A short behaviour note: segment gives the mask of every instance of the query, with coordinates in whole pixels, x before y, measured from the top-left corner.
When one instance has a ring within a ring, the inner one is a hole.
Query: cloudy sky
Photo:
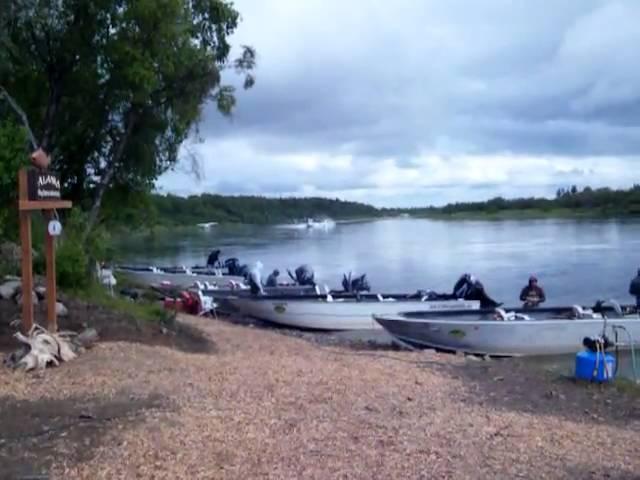
[[[226,120],[208,106],[200,128],[202,142],[185,144],[184,153],[197,154],[205,177],[199,182],[186,172],[187,161],[159,180],[158,191],[185,194],[205,192],[278,196],[324,196],[363,201],[381,206],[412,206],[502,196],[552,195],[560,185],[625,186],[640,182],[640,65],[638,61],[640,0],[560,0],[546,3],[527,0],[346,0],[236,0],[244,21],[232,40],[234,44],[251,44],[258,49],[257,85],[249,92],[240,91],[234,119]]]

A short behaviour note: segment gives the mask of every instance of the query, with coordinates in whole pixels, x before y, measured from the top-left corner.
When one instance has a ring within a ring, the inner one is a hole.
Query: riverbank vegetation
[[[177,226],[194,226],[199,223],[217,222],[222,223],[272,224],[304,220],[308,218],[330,218],[336,220],[379,217],[384,213],[380,210],[367,204],[323,198],[270,198],[255,196],[228,196],[208,194],[185,197],[166,195],[151,194],[145,196],[139,195],[139,201],[126,208],[107,208],[105,212],[105,221],[117,228],[122,225],[136,225],[150,227]]]
[[[17,169],[28,162],[29,154],[39,148],[51,157],[51,167],[60,176],[63,198],[73,201],[82,229],[68,228],[68,216],[62,213],[65,232],[60,240],[58,277],[62,284],[67,283],[66,273],[72,272],[71,284],[81,282],[78,272],[86,272],[93,261],[92,246],[101,236],[99,229],[110,228],[108,211],[138,207],[136,200],[151,191],[157,178],[176,164],[182,142],[196,131],[204,105],[210,104],[225,116],[231,115],[236,105],[236,85],[249,90],[255,83],[256,51],[251,46],[239,45],[234,55],[230,41],[240,22],[240,14],[228,0],[205,0],[194,2],[182,0],[64,0],[55,2],[13,2],[0,16],[0,200],[4,206],[15,205],[17,198]],[[17,240],[17,210],[3,207],[0,211],[0,240]],[[240,78],[231,79],[235,72]]]
[[[461,202],[449,204],[442,207],[433,207],[409,209],[401,211],[413,216],[448,219],[521,219],[544,218],[603,218],[640,216],[640,185],[634,185],[631,189],[592,188],[587,186],[581,190],[576,186],[558,189],[555,198],[524,198],[508,199],[497,197],[487,201],[475,202]]]

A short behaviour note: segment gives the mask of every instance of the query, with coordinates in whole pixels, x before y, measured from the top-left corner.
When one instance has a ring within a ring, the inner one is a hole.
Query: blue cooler
[[[594,352],[589,350],[585,350],[580,352],[576,355],[575,376],[578,379],[590,381],[604,382],[612,380],[614,376],[616,361],[615,357],[610,354],[599,352]],[[599,369],[595,370],[597,362]],[[605,370],[606,363],[606,372]]]

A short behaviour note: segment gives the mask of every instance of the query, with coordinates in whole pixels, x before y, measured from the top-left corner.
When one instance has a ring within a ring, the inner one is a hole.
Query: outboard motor
[[[371,290],[368,282],[366,278],[366,273],[360,276],[352,279],[351,276],[351,271],[348,277],[345,273],[343,276],[342,284],[344,292],[356,292],[354,293],[363,292],[368,292]]]
[[[235,258],[230,258],[226,260],[225,259],[224,265],[228,270],[229,275],[239,276],[243,274],[240,273],[241,266],[238,258],[233,257]]]
[[[308,265],[302,265],[295,269],[295,276],[288,270],[287,271],[289,275],[295,283],[301,286],[316,286],[314,270]]]
[[[466,273],[460,277],[456,283],[453,288],[452,294],[454,298],[458,298],[462,299],[465,298],[468,292],[472,286],[471,278],[470,274]]]
[[[614,345],[605,334],[601,337],[583,337],[583,346],[592,352],[605,351]]]
[[[207,267],[214,268],[219,267],[220,265],[220,261],[219,259],[221,251],[217,249],[212,251],[211,252],[208,257],[207,262]]]
[[[629,288],[629,294],[636,297],[640,297],[640,271],[639,269],[638,274],[635,278],[634,277],[630,283]]]
[[[478,280],[473,277],[469,277],[469,287],[464,296],[464,300],[475,300],[480,302],[481,308],[494,308],[502,305],[502,303],[496,301],[489,297],[484,288],[483,284]]]

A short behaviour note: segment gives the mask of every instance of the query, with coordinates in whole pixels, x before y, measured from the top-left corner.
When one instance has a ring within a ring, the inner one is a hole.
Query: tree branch
[[[38,143],[33,133],[29,123],[28,118],[24,111],[7,91],[4,87],[0,85],[0,98],[4,97],[22,121],[23,125],[27,131],[32,147],[34,151],[38,149]]]
[[[105,170],[101,177],[97,187],[95,198],[89,214],[87,225],[83,237],[84,242],[96,223],[104,195],[113,178],[120,159],[124,155],[125,149],[130,138],[137,120],[136,114],[132,106],[127,115],[127,123],[125,131],[117,144],[116,149],[107,165]]]

